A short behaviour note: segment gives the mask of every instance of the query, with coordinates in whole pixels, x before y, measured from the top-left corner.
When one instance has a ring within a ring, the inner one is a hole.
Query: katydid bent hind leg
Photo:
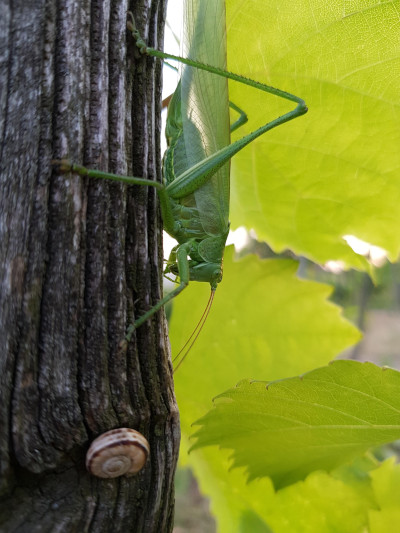
[[[225,78],[242,83],[293,102],[297,104],[294,109],[269,122],[231,144],[222,148],[177,176],[167,185],[167,193],[174,198],[178,199],[192,193],[203,185],[226,163],[237,153],[257,138],[272,129],[306,113],[307,109],[305,102],[300,98],[290,93],[207,64],[166,53],[147,47],[133,24],[129,25],[138,46],[141,52],[162,59],[172,59],[184,64],[210,73]],[[240,113],[242,111],[231,103],[230,105]],[[238,125],[236,120],[232,127],[236,129]],[[246,119],[239,118],[240,125]]]
[[[230,131],[231,133],[246,123],[247,123],[248,119],[247,114],[240,108],[235,104],[233,102],[229,101],[229,107],[238,113],[239,113],[239,117],[237,119],[230,127]]]
[[[304,100],[292,94],[265,84],[228,71],[187,58],[166,53],[146,46],[133,24],[127,25],[131,31],[134,38],[141,53],[164,59],[171,59],[189,66],[209,72],[216,75],[242,83],[293,102],[297,104],[296,108],[259,128],[226,148],[231,148],[231,157],[259,136],[273,128],[304,114],[308,111]],[[236,108],[234,104],[230,103],[231,107]],[[240,112],[239,108],[235,109]]]

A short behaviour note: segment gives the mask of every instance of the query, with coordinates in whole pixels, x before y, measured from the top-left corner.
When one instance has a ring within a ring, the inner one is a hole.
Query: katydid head
[[[202,262],[194,265],[190,265],[190,281],[209,282],[212,290],[214,292],[218,285],[222,280],[223,273],[221,264],[217,263]]]

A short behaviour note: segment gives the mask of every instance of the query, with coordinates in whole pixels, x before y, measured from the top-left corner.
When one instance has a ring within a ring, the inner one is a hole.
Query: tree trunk
[[[159,147],[161,72],[159,62],[139,54],[126,27],[128,5],[127,0],[0,0],[0,130],[1,134],[0,249],[0,336],[1,340],[0,467],[0,532],[169,532],[173,525],[173,479],[179,446],[179,420],[173,392],[169,347],[163,312],[139,328],[125,350],[122,342],[127,326],[160,298],[162,261],[161,238],[162,227],[155,191],[147,187],[135,187],[55,173],[50,160],[65,158],[92,168],[161,180]],[[119,427],[130,427],[144,433],[150,444],[150,456],[144,469],[135,476],[104,480],[91,476],[85,469],[85,454],[91,441],[103,432]],[[134,17],[144,39],[153,47],[162,48],[165,0],[135,0]]]

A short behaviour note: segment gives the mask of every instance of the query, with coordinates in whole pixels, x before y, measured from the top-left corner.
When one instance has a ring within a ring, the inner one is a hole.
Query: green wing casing
[[[230,129],[228,83],[226,78],[185,65],[181,67],[180,95],[179,93],[182,131],[180,149],[175,151],[174,160],[176,178],[186,170],[194,166],[230,143]],[[204,236],[198,250],[204,261],[221,262],[229,227],[229,163],[226,163],[205,183],[181,201],[184,205],[195,209],[194,223],[202,228]],[[220,0],[187,0],[185,4],[183,45],[182,56],[226,70],[226,45],[225,2]]]

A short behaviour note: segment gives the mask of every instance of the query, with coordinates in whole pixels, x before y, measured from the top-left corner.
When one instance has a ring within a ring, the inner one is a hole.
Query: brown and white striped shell
[[[141,433],[129,428],[120,428],[106,432],[95,439],[90,446],[86,456],[86,468],[92,475],[103,478],[112,478],[122,476],[132,476],[141,470],[145,464],[150,451],[149,444],[145,437]]]

